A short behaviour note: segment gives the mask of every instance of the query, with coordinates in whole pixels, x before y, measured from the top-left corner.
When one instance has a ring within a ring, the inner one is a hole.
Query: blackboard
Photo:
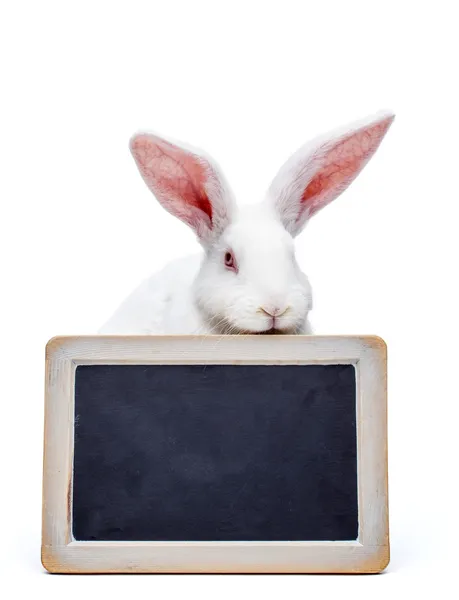
[[[359,525],[357,483],[356,374],[353,364],[261,365],[92,364],[78,366],[75,373],[74,458],[71,511],[73,538],[84,541],[300,541],[357,540]]]
[[[390,559],[388,510],[387,417],[387,350],[384,341],[375,336],[72,336],[51,338],[46,347],[43,512],[41,561],[50,573],[378,573],[385,569]]]

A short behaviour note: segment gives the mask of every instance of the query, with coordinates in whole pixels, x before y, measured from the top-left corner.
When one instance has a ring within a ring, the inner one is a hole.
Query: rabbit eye
[[[236,271],[236,264],[234,256],[232,252],[231,251],[227,251],[224,256],[224,260],[225,266],[229,269]]]

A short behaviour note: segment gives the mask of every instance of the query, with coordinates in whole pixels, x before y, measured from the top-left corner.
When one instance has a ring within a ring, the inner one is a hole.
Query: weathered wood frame
[[[205,336],[85,336],[52,338],[46,347],[46,389],[44,455],[42,562],[47,571],[58,573],[376,573],[382,571],[389,561],[387,464],[387,366],[386,345],[380,338],[369,336]],[[83,364],[353,364],[356,370],[359,531],[357,540],[346,542],[92,542],[75,541],[72,536],[71,515],[73,460],[74,405],[74,384],[76,367]]]

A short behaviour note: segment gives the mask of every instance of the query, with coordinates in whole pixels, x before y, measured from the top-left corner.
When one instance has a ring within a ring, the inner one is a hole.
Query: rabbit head
[[[248,206],[238,207],[218,165],[201,151],[168,141],[155,135],[140,133],[131,139],[131,150],[141,174],[147,185],[165,209],[183,221],[194,230],[205,252],[200,271],[194,283],[193,296],[196,307],[211,330],[217,333],[298,333],[303,331],[313,301],[308,279],[301,271],[295,258],[294,239],[302,230],[309,219],[348,187],[375,152],[394,119],[391,113],[384,113],[313,141],[300,148],[281,168],[262,201]]]

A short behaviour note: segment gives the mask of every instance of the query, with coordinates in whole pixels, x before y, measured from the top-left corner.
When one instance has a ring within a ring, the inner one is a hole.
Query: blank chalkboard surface
[[[356,540],[358,532],[356,441],[355,371],[354,365],[262,366],[258,365],[93,365],[77,367],[75,385],[75,439],[73,493],[73,534],[76,540],[226,540]]]
[[[386,348],[380,337],[251,336],[201,337],[91,336],[52,339],[47,346],[42,562],[49,571],[65,573],[128,572],[380,572],[389,561],[387,497]]]

